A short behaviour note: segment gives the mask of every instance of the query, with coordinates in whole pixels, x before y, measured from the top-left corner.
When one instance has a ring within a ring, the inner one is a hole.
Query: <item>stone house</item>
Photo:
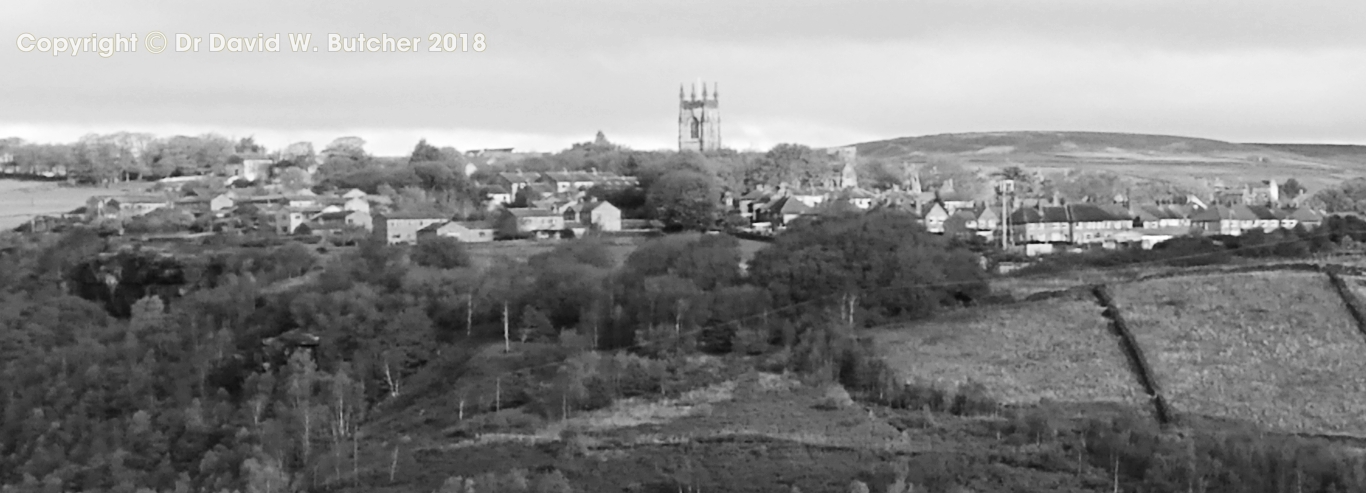
[[[434,224],[447,222],[451,219],[446,214],[431,212],[389,212],[375,215],[373,221],[373,231],[376,236],[384,239],[389,245],[400,244],[414,244],[417,240],[417,232],[423,228]]]
[[[501,236],[512,237],[531,235],[544,236],[556,235],[565,228],[564,216],[549,210],[533,208],[504,208],[496,224],[497,231]]]
[[[487,223],[477,222],[447,221],[449,222],[432,224],[418,231],[417,236],[417,242],[421,243],[432,238],[445,237],[455,238],[463,243],[471,243],[490,242],[494,240],[495,228]]]
[[[593,201],[573,205],[564,210],[563,214],[566,222],[578,222],[592,227],[600,231],[618,231],[622,229],[621,210],[606,201]]]

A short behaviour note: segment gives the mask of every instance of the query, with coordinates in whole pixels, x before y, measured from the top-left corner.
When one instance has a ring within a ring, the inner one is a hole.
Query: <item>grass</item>
[[[523,262],[535,255],[553,250],[559,243],[558,241],[515,240],[467,244],[466,248],[474,265],[482,270],[493,264],[500,256]],[[634,236],[625,236],[621,237],[607,237],[603,239],[617,266],[623,265],[627,257],[649,238]],[[759,241],[739,239],[741,261],[747,262],[752,259],[756,252],[768,244]]]
[[[17,227],[36,215],[52,215],[64,213],[85,205],[89,198],[100,195],[117,195],[133,191],[138,191],[150,184],[140,183],[127,183],[108,188],[96,187],[76,187],[62,186],[55,182],[24,181],[0,178],[0,212],[0,230],[7,230]]]
[[[926,449],[925,444],[913,442],[887,423],[870,415],[868,411],[856,405],[849,405],[832,408],[824,406],[833,390],[826,387],[800,386],[760,374],[752,374],[735,385],[732,398],[710,403],[708,412],[681,417],[648,430],[646,435],[658,438],[710,438],[730,436],[760,436],[818,446],[911,452]]]
[[[552,251],[561,242],[554,240],[511,240],[482,243],[471,243],[465,245],[474,266],[480,269],[486,269],[500,257],[504,257],[523,262],[535,255]],[[605,238],[608,249],[617,265],[622,265],[626,258],[646,239],[637,237]]]
[[[807,386],[786,376],[763,373],[750,373],[738,379],[688,391],[675,398],[657,399],[622,399],[607,408],[572,416],[567,420],[555,420],[537,429],[519,433],[484,434],[476,438],[452,442],[430,441],[420,447],[425,450],[450,450],[504,443],[536,444],[561,441],[566,431],[574,432],[578,440],[596,448],[684,443],[698,440],[732,437],[762,437],[811,445],[853,449],[911,452],[925,450],[929,446],[922,440],[914,440],[852,402],[839,385]],[[840,401],[841,405],[831,406],[831,401]]]
[[[1023,166],[1027,168],[1069,168],[1093,171],[1107,171],[1156,182],[1194,184],[1193,175],[1236,181],[1271,179],[1283,180],[1286,176],[1294,176],[1313,190],[1335,184],[1356,174],[1361,168],[1360,159],[1347,156],[1335,156],[1283,147],[1273,148],[1187,137],[1093,132],[1000,132],[996,133],[954,134],[908,137],[858,144],[860,156],[895,160],[904,159],[923,160],[925,155],[942,157],[975,167],[998,169],[1010,166]]]
[[[1366,392],[1366,346],[1338,295],[1322,273],[1273,272],[1175,278],[1114,287],[1113,293],[1133,334],[1147,353],[1157,381],[1177,412],[1249,421],[1284,432],[1366,435],[1366,423],[1361,420],[1360,403]]]
[[[1110,333],[1099,307],[1094,302],[1069,300],[1046,301],[960,311],[923,322],[891,328],[875,335],[886,361],[904,378],[926,380],[939,388],[954,388],[974,382],[984,386],[989,397],[1006,404],[1027,405],[1046,399],[1062,402],[1107,402],[1140,405],[1146,402],[1146,396],[1130,371],[1117,339]]]

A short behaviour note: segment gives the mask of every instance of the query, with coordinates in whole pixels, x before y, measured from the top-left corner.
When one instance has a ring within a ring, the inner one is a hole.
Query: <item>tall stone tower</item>
[[[701,99],[698,99],[697,84],[692,85],[691,93],[685,97],[684,87],[680,85],[680,93],[678,130],[679,150],[708,151],[721,150],[720,114],[719,109],[719,92],[714,82],[710,93],[703,82]]]

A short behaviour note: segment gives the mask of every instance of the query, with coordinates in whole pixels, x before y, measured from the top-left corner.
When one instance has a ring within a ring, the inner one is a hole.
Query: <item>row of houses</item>
[[[359,190],[351,190],[339,195],[320,196],[308,189],[285,193],[253,194],[234,190],[200,192],[184,197],[150,194],[93,197],[87,204],[87,209],[94,218],[109,219],[127,219],[143,215],[155,210],[166,208],[176,208],[198,213],[207,212],[220,213],[231,210],[240,205],[250,204],[260,207],[273,207],[305,210],[314,209],[318,212],[353,211],[359,210],[369,212],[373,203],[389,204],[387,197],[371,196]]]
[[[611,232],[622,230],[621,211],[607,201],[588,200],[555,210],[535,207],[502,207],[490,221],[458,221],[442,213],[401,212],[376,215],[374,219],[374,234],[390,244],[407,244],[418,243],[425,237],[453,237],[465,242],[492,241],[497,238],[514,238],[529,237],[542,238],[563,237],[567,232],[576,236],[581,236],[591,230]]]
[[[510,197],[515,197],[523,188],[539,184],[545,187],[544,191],[556,194],[563,194],[586,190],[599,186],[611,188],[626,188],[638,186],[638,178],[609,172],[600,172],[595,169],[584,171],[562,171],[526,172],[521,170],[499,173],[493,186]]]
[[[1282,208],[1242,204],[1232,205],[1217,204],[1206,206],[1198,200],[1185,205],[1062,204],[1056,198],[1051,204],[1038,200],[1012,208],[1006,222],[1009,239],[1014,244],[1047,243],[1113,246],[1119,244],[1138,244],[1150,249],[1156,243],[1197,231],[1207,234],[1239,235],[1252,230],[1273,231],[1280,228],[1317,227],[1324,219],[1324,214],[1306,207]],[[728,201],[734,212],[751,221],[757,230],[780,229],[803,216],[817,213],[820,209],[841,202],[858,209],[893,208],[913,213],[930,232],[963,237],[978,236],[995,242],[1001,239],[1003,209],[960,197],[933,192],[904,191],[897,189],[876,193],[855,188],[836,190],[794,191],[759,189]]]

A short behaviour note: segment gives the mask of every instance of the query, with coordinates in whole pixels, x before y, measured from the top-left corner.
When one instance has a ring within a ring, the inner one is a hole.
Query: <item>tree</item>
[[[315,154],[313,146],[311,142],[301,141],[289,145],[280,153],[280,159],[298,164],[302,164],[313,159]]]
[[[1036,192],[1036,183],[1034,183],[1034,176],[1021,166],[1008,166],[991,174],[995,177],[1002,180],[1009,180],[1014,181],[1017,193],[1029,194]]]
[[[255,457],[249,457],[243,461],[241,468],[247,484],[247,493],[273,493],[290,491],[290,479],[281,461],[257,450]]]
[[[441,161],[444,157],[441,150],[429,144],[425,138],[419,141],[415,147],[410,157],[410,162],[414,163],[428,161]]]
[[[548,317],[538,309],[532,305],[528,304],[524,308],[520,318],[520,323],[519,336],[523,343],[533,335],[552,336],[555,331]]]
[[[661,179],[650,187],[646,197],[647,206],[655,217],[671,228],[700,230],[714,226],[720,198],[714,183],[709,177],[693,171],[675,171],[664,175]]]
[[[307,171],[297,167],[288,167],[280,174],[280,183],[286,188],[290,190],[300,190],[308,188],[312,185],[312,178]]]
[[[1291,178],[1279,185],[1279,190],[1280,196],[1286,199],[1294,199],[1306,191],[1306,188],[1298,182],[1296,178]]]
[[[852,298],[872,322],[888,318],[913,318],[929,315],[942,305],[962,304],[987,294],[986,278],[974,253],[952,246],[946,238],[928,233],[910,214],[892,210],[824,215],[799,222],[776,237],[772,245],[757,252],[750,264],[750,279],[758,285],[767,287],[779,306],[821,300],[833,303],[847,302]]]
[[[1316,207],[1321,208],[1330,213],[1341,212],[1351,212],[1356,210],[1356,202],[1352,197],[1342,190],[1338,188],[1325,188],[1314,194],[1309,201],[1309,205]]]
[[[366,155],[364,148],[365,140],[359,137],[351,136],[346,137],[340,137],[332,141],[328,146],[323,149],[322,154],[328,157],[341,156],[350,157],[354,159],[358,159]]]
[[[1057,188],[1063,197],[1077,201],[1108,203],[1112,201],[1116,195],[1125,194],[1127,189],[1119,176],[1109,172],[1094,172],[1084,171],[1072,175],[1063,183],[1058,184]]]
[[[796,187],[805,187],[829,185],[835,176],[833,167],[834,159],[826,153],[800,144],[779,144],[771,149],[749,169],[745,181],[751,185],[762,184],[773,185],[786,184]]]
[[[235,146],[234,151],[236,154],[259,155],[265,153],[265,147],[256,143],[253,136],[242,137]]]
[[[458,238],[447,236],[438,236],[430,239],[425,238],[417,244],[410,255],[411,260],[418,265],[441,269],[453,269],[470,265],[470,259],[462,242]]]

